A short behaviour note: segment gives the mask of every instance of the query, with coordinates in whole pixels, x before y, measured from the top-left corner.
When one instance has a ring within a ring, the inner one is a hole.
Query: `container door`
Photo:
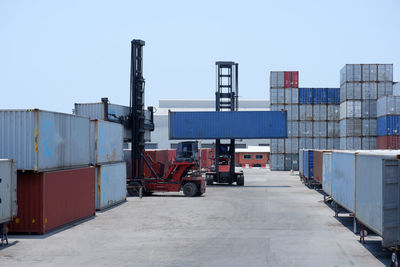
[[[399,186],[400,172],[400,168],[399,160],[383,160],[383,165],[382,172],[383,170],[382,189],[383,189],[382,196],[383,209],[382,216],[382,246],[387,247],[396,246],[400,244],[400,217],[400,190]]]

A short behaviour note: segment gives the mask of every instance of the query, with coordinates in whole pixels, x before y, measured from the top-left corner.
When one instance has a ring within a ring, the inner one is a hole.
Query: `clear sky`
[[[243,1],[182,1],[93,1],[32,1],[2,0],[0,4],[0,84],[1,94],[0,109],[19,108],[39,108],[70,113],[74,102],[96,102],[107,95],[112,103],[129,105],[130,40],[134,38],[145,39],[144,56],[144,75],[146,79],[146,105],[157,105],[159,99],[174,98],[215,98],[215,60],[231,60],[239,63],[239,94],[241,98],[268,99],[269,75],[270,70],[300,70],[300,87],[339,87],[339,69],[346,63],[394,63],[394,81],[400,80],[400,0],[357,0],[313,1],[309,0]]]

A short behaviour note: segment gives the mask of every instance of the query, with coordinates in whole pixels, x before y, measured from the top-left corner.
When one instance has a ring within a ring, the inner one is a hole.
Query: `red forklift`
[[[244,186],[244,175],[243,171],[235,171],[235,139],[230,139],[230,144],[222,144],[221,139],[217,139],[215,145],[215,159],[214,168],[210,171],[205,173],[207,185],[211,185],[214,183],[226,183],[231,184],[235,182],[239,186]],[[216,64],[217,83],[216,96],[216,112],[233,111],[238,111],[238,63],[227,61],[217,61]]]
[[[201,196],[205,191],[206,186],[204,178],[201,176],[198,164],[198,146],[197,142],[182,142],[178,144],[177,155],[175,162],[170,166],[166,172],[164,167],[161,163],[155,162],[150,157],[145,151],[145,141],[144,134],[146,130],[153,130],[146,128],[148,124],[145,120],[144,101],[143,55],[143,47],[146,43],[141,40],[132,40],[131,45],[131,63],[130,96],[130,115],[126,122],[132,130],[131,135],[132,148],[129,162],[127,164],[131,166],[127,181],[127,190],[129,195],[134,196],[150,195],[154,192],[179,192],[181,189],[186,197]],[[144,177],[144,164],[146,164],[151,171],[150,177]]]

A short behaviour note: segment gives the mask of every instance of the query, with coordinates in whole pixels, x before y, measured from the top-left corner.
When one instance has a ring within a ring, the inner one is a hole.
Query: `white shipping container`
[[[14,161],[10,159],[0,159],[0,224],[6,223],[12,220],[14,216],[17,216],[17,210],[18,212],[17,205],[17,172],[16,165]]]
[[[400,83],[398,82],[394,82],[393,85],[393,95],[398,96],[400,96]]]
[[[120,124],[105,121],[93,120],[90,123],[90,162],[94,165],[104,163],[115,162],[119,162],[123,160],[123,126]]]
[[[112,206],[122,202],[126,200],[126,178],[127,174],[125,162],[120,162],[116,163],[99,165],[96,168],[96,186],[95,190],[96,204],[96,210],[101,210]]]
[[[271,111],[280,111],[285,110],[285,105],[281,104],[272,104],[271,102]]]
[[[323,121],[327,120],[327,105],[313,105],[313,120],[318,121]]]
[[[376,137],[362,137],[361,144],[361,149],[364,150],[375,150],[376,148]]]
[[[355,100],[348,101],[342,102],[340,105],[340,119],[351,118],[361,118],[361,101]]]
[[[346,82],[360,82],[361,80],[361,64],[347,64],[341,69],[340,74],[340,83],[342,84]]]
[[[340,121],[340,137],[357,137],[362,135],[362,124],[361,119],[346,119]]]
[[[327,138],[313,138],[313,149],[327,149]]]
[[[341,137],[340,140],[340,149],[347,150],[360,150],[361,148],[361,137]]]
[[[378,64],[378,81],[388,82],[392,82],[393,80],[393,64]]]
[[[333,193],[331,193],[333,173],[332,172],[332,152],[323,152],[323,160],[322,165],[323,163],[322,171],[323,169],[323,175],[322,173],[323,179],[322,188],[324,192],[330,196]]]
[[[299,149],[312,149],[313,147],[313,138],[299,138]]]
[[[379,98],[386,95],[393,95],[393,83],[391,82],[379,82],[377,85],[377,90],[378,98]]]
[[[340,106],[338,105],[328,105],[327,108],[327,120],[330,121],[339,121],[340,117]]]
[[[379,117],[387,115],[400,115],[400,96],[384,96],[377,100],[377,116]]]
[[[313,124],[313,137],[327,137],[327,122],[323,121],[314,121]]]
[[[339,122],[335,121],[328,121],[327,124],[327,136],[332,138],[335,137],[339,137],[340,135],[340,131]]]
[[[270,88],[270,98],[271,104],[284,104],[285,98],[285,93],[284,88]]]
[[[299,120],[299,105],[296,105],[292,104],[290,105],[285,105],[284,107],[287,111],[287,120],[295,121]]]
[[[377,83],[375,82],[366,82],[362,83],[362,99],[377,99]]]
[[[271,154],[271,161],[270,159],[271,170],[276,171],[282,171],[284,170],[284,166],[285,160],[284,154]]]
[[[284,86],[284,72],[282,71],[271,71],[270,74],[270,87],[279,87],[283,88]]]
[[[299,147],[299,139],[297,138],[288,138],[286,139],[285,140],[285,153],[298,153]]]
[[[362,136],[364,137],[373,136],[377,136],[377,120],[375,119],[362,119]]]
[[[37,109],[31,110],[0,110],[0,134],[2,141],[0,148],[0,158],[11,158],[15,160],[17,164],[17,169],[24,170],[42,171],[46,170],[88,165],[90,163],[89,140],[89,118],[67,114],[45,111]]]
[[[313,105],[299,105],[300,111],[300,120],[303,121],[309,120],[309,121],[313,120]]]
[[[299,124],[299,137],[312,137],[313,135],[313,122],[311,121],[300,121]]]
[[[299,122],[297,121],[287,121],[287,133],[288,137],[298,137],[299,135]]]
[[[361,103],[361,117],[364,118],[376,118],[377,116],[377,101],[375,100],[363,100]]]
[[[271,153],[284,153],[285,151],[285,139],[271,139],[271,142],[270,147]]]
[[[299,98],[298,100],[299,95],[299,91],[298,88],[285,88],[285,104],[298,104],[299,102]]]
[[[377,64],[362,64],[362,81],[365,82],[372,82],[377,81]]]
[[[341,85],[340,94],[340,100],[341,102],[349,100],[361,100],[362,98],[361,82],[352,82],[350,83],[346,83]]]

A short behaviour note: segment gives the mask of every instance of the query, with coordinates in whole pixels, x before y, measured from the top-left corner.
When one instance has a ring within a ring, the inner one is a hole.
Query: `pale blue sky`
[[[300,70],[300,87],[337,87],[339,83],[339,70],[346,63],[394,63],[394,80],[400,80],[400,0],[353,1],[349,0],[323,1],[205,1],[24,1],[2,0],[0,4],[0,79],[1,97],[0,108],[39,108],[70,113],[74,102],[98,102],[102,96],[108,96],[111,102],[119,104],[129,104],[130,40],[137,37],[146,41],[144,52],[144,75],[146,79],[146,105],[157,105],[159,99],[172,98],[214,98],[215,84],[215,60],[231,60],[239,63],[239,93],[242,98],[268,99],[269,70]]]

